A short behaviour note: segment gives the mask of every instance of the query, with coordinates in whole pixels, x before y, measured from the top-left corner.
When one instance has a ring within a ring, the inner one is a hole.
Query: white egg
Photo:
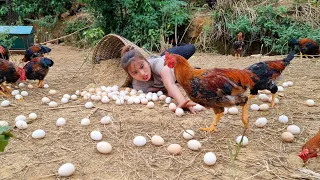
[[[93,88],[89,88],[88,92],[89,90],[89,93],[94,93],[95,91],[95,89]]]
[[[16,117],[15,120],[16,121],[20,120],[25,121],[27,120],[26,116],[22,115],[20,115]]]
[[[134,90],[130,90],[132,91],[129,93],[132,97],[132,95],[136,95],[137,93],[138,92]]]
[[[283,132],[281,136],[282,140],[286,142],[293,142],[294,138],[294,135],[290,132]]]
[[[147,108],[151,109],[155,107],[153,106],[155,106],[153,102],[149,101],[151,102],[148,102],[146,106],[147,106]]]
[[[262,117],[260,118],[259,118],[255,121],[255,125],[258,127],[264,127],[267,123],[268,122],[266,118]]]
[[[85,108],[89,109],[93,107],[94,106],[92,102],[86,102],[85,107]]]
[[[282,86],[284,87],[288,87],[288,83],[287,82],[283,82]]]
[[[80,90],[76,90],[75,93],[75,95],[80,96],[78,95],[82,95],[81,94]]]
[[[6,107],[10,105],[10,101],[6,100],[5,100],[1,102],[1,106],[4,107]]]
[[[158,101],[158,96],[155,94],[153,94],[151,98],[151,100],[155,102],[156,101]]]
[[[133,98],[130,97],[127,101],[127,103],[128,105],[133,104]]]
[[[117,85],[113,85],[115,86],[111,87],[111,91],[113,91],[114,92],[119,90],[119,87]]]
[[[279,119],[279,122],[283,123],[287,123],[288,121],[288,117],[284,115],[280,115],[282,116],[279,116],[278,121]]]
[[[147,94],[146,97],[147,100],[150,101],[152,100],[152,94]]]
[[[232,107],[228,109],[228,113],[234,115],[238,114],[239,111],[238,110],[236,107]]]
[[[91,100],[95,101],[96,97],[96,95],[91,95],[90,98]]]
[[[122,104],[120,99],[117,99],[115,103],[117,105],[121,105]]]
[[[26,91],[21,91],[21,93],[20,94],[25,97],[28,96],[28,92]]]
[[[7,126],[8,126],[8,122],[6,121],[0,121],[0,127]]]
[[[39,139],[44,138],[45,134],[46,134],[44,130],[38,129],[40,130],[36,130],[32,133],[32,137],[36,139]]]
[[[105,154],[107,154],[111,152],[112,151],[112,147],[109,143],[105,141],[100,141],[102,142],[97,143],[97,149],[100,153]]]
[[[37,119],[37,114],[35,113],[30,113],[29,115],[29,119],[33,120]]]
[[[169,106],[169,108],[171,111],[176,110],[176,105],[174,103],[170,103]]]
[[[287,83],[289,87],[292,86],[293,86],[293,82],[291,81],[287,81]]]
[[[242,144],[240,145],[245,146],[248,144],[248,138],[245,136],[243,136],[242,143]],[[236,143],[239,144],[241,140],[242,136],[238,136],[236,139]]]
[[[28,86],[27,87],[31,89],[33,88],[33,85],[32,84],[28,84]]]
[[[184,115],[184,110],[181,108],[176,108],[175,113],[176,115],[180,117]]]
[[[155,146],[160,146],[164,145],[164,140],[161,136],[155,135],[153,136],[152,136],[151,140],[152,144],[157,145]]]
[[[67,164],[63,164],[58,170],[58,172],[59,176],[66,177],[71,176],[75,171],[75,167],[74,165],[70,163],[65,163]]]
[[[194,131],[190,130],[185,130],[183,133],[184,140],[185,139],[189,140],[192,139],[195,135]]]
[[[15,126],[19,129],[27,129],[27,125],[28,126],[26,122],[22,120],[18,120],[17,122],[16,120]]]
[[[57,107],[58,106],[57,102],[53,101],[52,100],[49,104],[49,107]]]
[[[298,126],[294,125],[290,125],[287,127],[287,131],[293,134],[294,135],[300,134],[301,132],[300,128]]]
[[[278,86],[278,92],[283,92],[284,90],[285,89],[281,86]]]
[[[18,94],[20,94],[19,90],[14,90],[10,93],[14,96]]]
[[[47,97],[43,97],[42,99],[42,103],[48,104],[51,100]]]
[[[87,118],[85,118],[81,120],[81,125],[86,126],[90,124],[90,120]]]
[[[265,94],[259,94],[259,96],[258,96],[261,101],[267,102],[269,100],[269,96]]]
[[[141,100],[140,102],[140,98],[137,97],[133,99],[133,102],[136,104],[140,104]]]
[[[269,109],[269,105],[267,104],[262,104],[259,106],[259,110],[264,111],[268,110]]]
[[[64,97],[61,99],[61,103],[65,104],[68,103],[69,99]]]
[[[83,97],[84,100],[89,100],[91,95],[87,94],[86,93]]]
[[[120,98],[116,95],[112,95],[112,100],[116,101],[117,100]]]
[[[159,96],[163,95],[163,92],[161,91],[159,91],[155,94],[157,94],[157,96],[161,97]]]
[[[181,150],[182,150],[181,146],[178,144],[170,144],[167,149],[170,154],[175,155],[181,154]]]
[[[315,105],[315,104],[314,100],[310,99],[309,98],[306,102],[306,105],[310,107]]]
[[[274,101],[276,105],[277,104],[279,103],[279,99],[277,98],[276,97]],[[271,103],[272,101],[272,97],[270,97],[268,101]]]
[[[203,159],[205,164],[210,166],[215,164],[216,162],[216,155],[212,152],[207,152],[204,156],[204,158]]]
[[[52,95],[56,94],[57,93],[56,90],[49,90],[49,94]]]
[[[133,143],[137,146],[144,146],[146,143],[146,138],[142,136],[137,136],[133,139]]]
[[[110,102],[110,100],[107,96],[103,96],[101,100],[101,102],[105,104],[109,102]]]
[[[103,117],[102,117],[100,121],[102,125],[103,124],[110,124],[112,122],[112,118],[109,116],[105,116]]]
[[[48,87],[49,89],[49,85],[48,84],[44,84],[44,86],[43,87],[47,89]]]
[[[195,104],[197,105],[193,106],[193,109],[198,112],[203,110],[205,108],[201,105],[199,104]]]
[[[17,86],[21,87],[25,87],[25,84],[23,83],[19,83],[19,85]]]
[[[77,98],[77,96],[78,95],[75,94],[71,95],[71,99],[74,100],[78,99]]]
[[[256,111],[258,111],[260,109],[259,105],[255,104],[253,104],[250,106],[251,110]]]
[[[189,140],[187,144],[188,148],[195,151],[199,150],[201,147],[201,143],[199,141],[195,140]]]
[[[89,92],[85,91],[82,91],[80,95],[83,96],[87,94]]]
[[[56,122],[56,126],[64,126],[66,124],[66,120],[64,118],[60,117],[61,118],[58,118]]]
[[[224,107],[224,111],[223,113],[225,116],[228,112],[228,108]]]
[[[172,100],[172,98],[170,97],[166,97],[165,102],[166,104],[170,104]]]
[[[15,99],[20,100],[24,99],[23,98],[20,94],[16,94],[18,95],[15,95]]]
[[[93,131],[90,133],[90,137],[94,140],[98,141],[102,139],[102,134],[98,131]]]
[[[142,104],[146,105],[148,102],[148,101],[146,98],[142,98],[141,100],[141,104]]]
[[[159,97],[159,101],[160,100],[162,101],[166,99],[166,95],[160,95]]]

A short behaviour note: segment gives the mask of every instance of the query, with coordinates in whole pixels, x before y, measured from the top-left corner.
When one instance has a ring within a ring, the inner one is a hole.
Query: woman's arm
[[[187,104],[186,101],[184,97],[178,88],[175,82],[170,69],[170,68],[166,66],[162,69],[161,74],[161,76],[164,84],[167,90],[169,96],[170,96],[176,100],[178,104],[178,107],[185,108],[189,108],[189,110],[193,113],[195,112],[192,107],[193,106],[196,104],[187,102]]]

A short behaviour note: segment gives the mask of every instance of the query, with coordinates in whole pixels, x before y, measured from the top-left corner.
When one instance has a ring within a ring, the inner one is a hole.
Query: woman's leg
[[[187,45],[180,46],[176,46],[168,49],[161,54],[162,57],[165,53],[166,52],[172,53],[173,54],[177,54],[182,56],[187,59],[189,59],[195,52],[195,46],[192,44],[185,44]]]

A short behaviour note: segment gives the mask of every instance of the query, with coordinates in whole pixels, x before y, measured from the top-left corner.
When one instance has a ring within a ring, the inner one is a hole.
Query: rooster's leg
[[[7,93],[11,94],[12,91],[5,85],[3,84],[1,84],[1,88],[2,86],[3,88]]]
[[[0,95],[5,97],[9,97],[10,95],[7,94],[0,90]]]
[[[271,105],[272,109],[275,105],[275,96],[277,95],[273,94],[272,93],[272,98]]]
[[[305,55],[306,59],[308,59],[308,55]]]
[[[257,95],[252,95],[251,93],[248,97],[248,101],[256,96]]]
[[[302,53],[300,51],[300,59],[302,59]]]
[[[216,114],[213,122],[210,126],[209,128],[200,128],[200,130],[210,132],[214,132],[216,129],[216,127],[218,123],[223,115],[223,112],[221,113]]]
[[[38,88],[43,88],[44,84],[44,80],[39,80],[38,84]]]
[[[248,105],[248,101],[242,108],[242,121],[244,125],[245,128],[248,129],[248,117],[247,113]]]

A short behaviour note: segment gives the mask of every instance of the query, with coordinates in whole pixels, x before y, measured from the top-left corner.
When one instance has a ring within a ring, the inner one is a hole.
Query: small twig
[[[181,123],[178,122],[179,126],[184,130],[184,132],[188,133],[188,134],[193,137],[195,136],[186,131],[186,127],[185,129],[181,124]]]
[[[320,179],[320,174],[312,171],[308,169],[302,168],[298,168],[297,171],[301,173],[305,174],[309,176],[312,176],[318,179]]]
[[[85,59],[79,68],[67,82],[67,85],[76,75],[76,73],[77,75],[85,63],[89,58],[88,58],[91,51],[91,48],[90,50],[89,48],[88,53]]]
[[[95,108],[88,116],[87,118],[90,119],[90,118],[94,113],[95,115],[95,112],[100,108]]]
[[[238,144],[237,149],[236,147],[236,152],[234,156],[234,160],[236,160],[236,158],[240,151],[243,139],[244,136],[247,130],[247,128],[245,128],[240,141]]]
[[[189,24],[186,28],[179,42],[180,44],[185,35],[190,26],[194,19],[192,19]]]

